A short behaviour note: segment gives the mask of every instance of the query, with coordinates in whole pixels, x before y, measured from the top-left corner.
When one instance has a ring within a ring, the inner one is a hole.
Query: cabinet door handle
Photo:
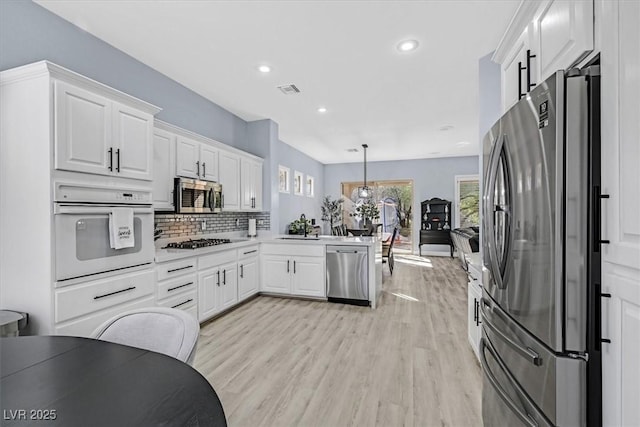
[[[189,268],[193,268],[193,265],[189,265],[187,266],[186,266],[169,270],[167,270],[167,273],[171,273],[182,270],[189,269]]]
[[[290,271],[290,262],[291,261],[287,260],[287,273],[291,272]]]
[[[120,172],[120,162],[121,158],[120,151],[122,150],[118,149],[116,151],[117,166],[116,169],[117,172]]]
[[[113,171],[113,149],[112,147],[108,149],[109,161],[109,165],[108,167],[109,171]]]
[[[526,58],[527,79],[527,92],[528,92],[536,85],[535,83],[531,83],[531,58],[535,58],[536,56],[537,55],[532,55],[530,50],[528,49],[526,52],[527,60]]]
[[[473,319],[476,323],[477,325],[478,309],[478,305],[477,300],[478,299],[474,298],[474,317]]]
[[[242,253],[245,255],[257,252],[257,250],[253,250],[249,251]]]
[[[202,166],[203,171],[202,176],[203,178],[206,177],[206,163],[204,162],[203,161]]]
[[[200,162],[198,161],[196,161],[197,171],[197,176],[200,177]]]
[[[226,285],[226,270],[223,270],[223,285]]]
[[[112,292],[94,297],[94,300],[97,300],[106,297],[114,295],[125,292],[136,289],[136,287],[135,286],[131,286],[131,287],[124,289]]]
[[[169,288],[166,290],[169,292],[185,287],[193,284],[193,282],[190,282],[177,286]]]
[[[217,285],[219,288],[220,284],[220,272],[218,269],[217,274]]]
[[[294,259],[293,264],[293,273],[296,274],[296,262]]]
[[[518,62],[518,100],[522,99],[525,95],[522,91],[522,71],[526,69],[526,68],[522,66],[522,62]]]
[[[241,263],[240,268],[240,278],[243,278],[243,266]]]
[[[170,308],[176,308],[186,304],[193,301],[193,299],[189,299],[181,303],[175,305]]]

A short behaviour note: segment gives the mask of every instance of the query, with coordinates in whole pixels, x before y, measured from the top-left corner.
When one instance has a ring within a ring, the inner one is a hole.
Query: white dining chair
[[[193,316],[183,310],[159,307],[151,307],[124,312],[108,320],[96,329],[90,337],[97,339],[130,346],[165,354],[192,365],[195,355],[199,329],[199,323]]]

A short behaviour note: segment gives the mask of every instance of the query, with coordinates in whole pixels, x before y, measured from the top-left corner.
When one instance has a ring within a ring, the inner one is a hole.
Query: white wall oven
[[[154,259],[155,251],[153,241],[153,213],[151,191],[125,188],[87,186],[65,183],[56,183],[55,188],[54,222],[55,242],[55,281],[62,281],[151,264]],[[113,209],[122,207],[132,210],[134,244],[131,248],[113,249],[110,243],[110,215]]]

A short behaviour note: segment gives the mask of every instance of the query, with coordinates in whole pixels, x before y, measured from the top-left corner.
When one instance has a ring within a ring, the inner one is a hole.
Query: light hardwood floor
[[[194,366],[210,381],[220,397],[230,426],[482,426],[480,405],[481,387],[480,367],[467,341],[466,275],[456,259],[438,257],[422,258],[397,255],[393,277],[384,264],[383,296],[377,310],[348,305],[261,296],[202,327]]]

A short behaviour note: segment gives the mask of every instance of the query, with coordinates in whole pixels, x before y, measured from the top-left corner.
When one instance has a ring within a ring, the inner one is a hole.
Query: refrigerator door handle
[[[489,330],[495,334],[515,351],[531,363],[536,366],[542,365],[542,360],[538,353],[527,347],[521,345],[506,335],[490,322],[491,316],[488,316],[485,307],[491,307],[484,298],[481,298],[480,310],[484,324]],[[491,312],[497,316],[502,317],[492,309]]]
[[[488,170],[489,174],[488,184],[485,190],[485,222],[487,226],[486,240],[489,251],[489,265],[492,276],[496,283],[498,289],[505,289],[497,259],[497,252],[495,238],[494,213],[495,203],[494,196],[494,192],[496,181],[497,170],[505,136],[503,135],[497,139],[490,157],[489,166]]]
[[[504,371],[504,368],[491,347],[487,345],[484,336],[480,341],[480,350],[479,350],[482,369],[485,373],[490,383],[497,393],[498,395],[504,402],[520,419],[527,427],[538,427],[538,423],[527,413],[522,411],[514,402],[499,384],[497,380],[489,368],[485,353],[485,349],[489,351]],[[505,373],[509,379],[513,384],[513,379],[506,370]],[[514,388],[518,386],[514,382]]]

